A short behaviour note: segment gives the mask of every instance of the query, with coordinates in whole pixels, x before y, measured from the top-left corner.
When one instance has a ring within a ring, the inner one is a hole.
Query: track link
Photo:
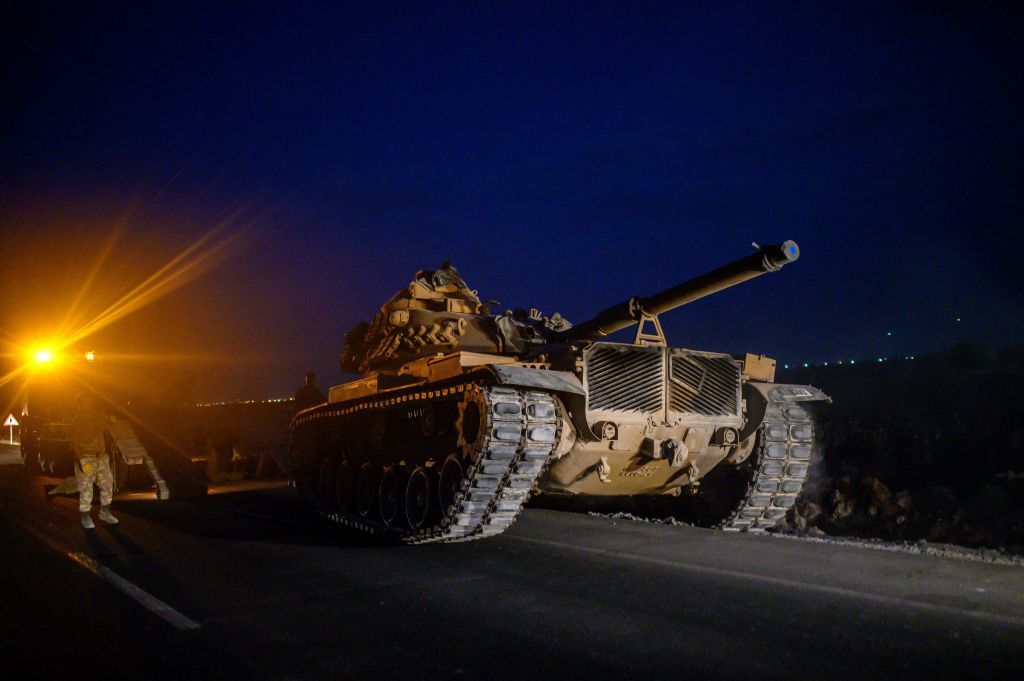
[[[433,541],[476,539],[499,534],[512,525],[547,465],[559,433],[557,406],[551,396],[541,392],[525,391],[504,387],[485,388],[490,419],[487,424],[489,433],[476,474],[465,478],[455,526],[468,528],[461,537],[456,532]],[[519,441],[514,445],[507,444],[517,427]]]
[[[753,468],[752,478],[738,506],[716,527],[726,531],[763,532],[777,524],[794,504],[807,478],[814,442],[814,425],[809,411],[796,402],[769,402],[764,421],[757,434],[758,440],[753,458],[748,464]]]

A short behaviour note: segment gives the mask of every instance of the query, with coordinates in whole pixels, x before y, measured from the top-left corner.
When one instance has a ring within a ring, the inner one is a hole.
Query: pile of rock
[[[951,543],[967,546],[1001,548],[1013,553],[1024,554],[1024,474],[1008,471],[998,475],[988,484],[967,493],[958,493],[946,485],[893,492],[880,478],[870,475],[857,478],[846,474],[833,481],[820,482],[799,500],[787,517],[782,530],[801,534],[851,536],[886,539]]]

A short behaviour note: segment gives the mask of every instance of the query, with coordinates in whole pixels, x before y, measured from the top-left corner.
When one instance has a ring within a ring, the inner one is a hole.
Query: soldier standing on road
[[[105,445],[104,433],[106,422],[94,399],[87,395],[81,393],[75,400],[76,415],[71,421],[69,430],[70,440],[76,460],[75,472],[79,496],[79,505],[82,526],[87,529],[94,529],[95,525],[90,515],[94,484],[99,486],[101,507],[98,516],[100,520],[112,525],[117,524],[118,520],[112,515],[110,508],[113,492],[113,478]]]
[[[315,384],[316,375],[312,372],[305,374],[305,384],[294,394],[295,406],[295,410],[300,411],[309,407],[324,403],[326,400],[325,396]]]

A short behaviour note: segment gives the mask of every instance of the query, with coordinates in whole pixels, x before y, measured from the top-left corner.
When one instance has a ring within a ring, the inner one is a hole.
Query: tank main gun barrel
[[[558,334],[557,341],[595,340],[638,323],[645,314],[656,315],[684,305],[769,272],[773,272],[799,258],[799,248],[794,241],[788,240],[778,245],[757,246],[757,252],[648,297],[634,297],[605,310],[591,319]]]

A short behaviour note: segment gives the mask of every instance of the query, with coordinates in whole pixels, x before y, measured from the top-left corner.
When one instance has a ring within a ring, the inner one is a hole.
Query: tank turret
[[[341,370],[351,373],[398,373],[401,367],[414,360],[458,351],[523,357],[544,346],[583,340],[596,340],[622,329],[766,273],[775,271],[799,258],[799,249],[795,242],[787,241],[779,245],[756,246],[758,252],[648,297],[634,297],[607,309],[584,323],[574,326],[556,312],[548,318],[535,309],[509,310],[499,315],[490,315],[489,305],[480,301],[475,290],[469,289],[455,268],[446,262],[437,270],[419,270],[409,285],[386,302],[371,322],[358,324],[346,337],[341,359]]]
[[[553,334],[568,329],[570,325],[557,314],[545,318],[535,310],[511,310],[499,315],[490,315],[489,304],[480,302],[476,291],[469,289],[455,268],[446,262],[437,270],[420,270],[407,287],[399,291],[385,303],[371,322],[359,324],[346,335],[341,358],[341,370],[352,373],[397,373],[400,367],[414,360],[458,351],[520,356],[536,346],[549,342]]]

